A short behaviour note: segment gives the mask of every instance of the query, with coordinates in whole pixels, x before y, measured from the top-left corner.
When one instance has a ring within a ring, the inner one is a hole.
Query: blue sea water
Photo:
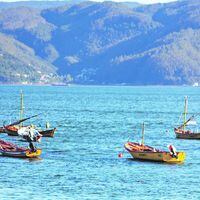
[[[200,89],[196,87],[165,87],[161,86],[151,87],[121,87],[79,86],[66,87],[30,86],[0,86],[0,107],[1,105],[0,122],[8,123],[19,117],[19,90],[24,90],[25,116],[41,113],[37,119],[32,119],[31,123],[44,125],[47,120],[54,126],[58,128],[54,138],[43,138],[42,143],[37,145],[44,149],[40,160],[29,160],[0,157],[0,199],[42,199],[46,200],[57,199],[106,199],[163,200],[173,199],[177,200],[186,199],[200,199],[199,177],[200,171],[200,141],[194,140],[176,140],[172,129],[177,122],[183,109],[184,96],[187,95],[189,99],[189,113],[200,113]],[[167,149],[167,144],[173,144],[179,150],[184,150],[187,154],[185,164],[173,165],[149,162],[144,162],[132,160],[130,155],[124,152],[123,158],[118,158],[118,153],[123,151],[123,144],[129,139],[133,141],[140,141],[141,122],[145,122],[145,143],[161,149]],[[0,139],[8,140],[23,146],[28,144],[20,142],[18,138],[11,138],[4,134],[0,134]]]

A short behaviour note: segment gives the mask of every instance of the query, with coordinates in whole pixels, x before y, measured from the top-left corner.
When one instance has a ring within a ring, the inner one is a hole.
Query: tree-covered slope
[[[62,6],[60,7],[40,10],[28,7],[11,8],[0,11],[0,30],[4,37],[11,35],[14,46],[19,43],[33,52],[34,56],[43,63],[47,63],[49,70],[55,72],[54,65],[59,75],[66,76],[75,83],[90,84],[189,84],[196,82],[200,82],[200,17],[200,2],[195,0],[190,0],[164,4],[158,4],[132,7],[122,3],[106,2],[101,3],[93,2],[83,2],[79,4]],[[19,57],[21,62],[29,56],[23,56],[23,50]],[[11,59],[6,59],[7,63]]]
[[[33,50],[21,43],[12,38],[13,37],[5,36],[4,34],[0,34],[0,82],[7,82],[12,83],[16,82],[20,83],[48,83],[52,81],[57,81],[58,79],[57,75],[56,74],[55,69],[51,64],[44,61],[36,56]]]

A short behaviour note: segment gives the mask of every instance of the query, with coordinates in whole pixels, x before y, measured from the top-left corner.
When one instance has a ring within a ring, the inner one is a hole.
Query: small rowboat
[[[165,151],[157,149],[147,145],[144,145],[144,124],[143,122],[142,133],[142,141],[140,145],[140,143],[130,142],[125,143],[124,147],[132,156],[135,159],[150,161],[162,162],[173,163],[180,163],[184,162],[186,156],[185,152],[176,152],[175,147],[174,148],[171,144],[169,147],[170,151]]]
[[[39,133],[44,137],[54,137],[54,134],[56,130],[56,128],[52,128],[54,129],[40,130],[39,129]]]
[[[1,156],[11,157],[22,158],[35,158],[40,156],[42,152],[42,150],[40,149],[35,149],[37,150],[33,152],[29,149],[21,147],[19,147],[11,143],[3,141],[4,140],[0,140],[0,152]]]
[[[171,153],[171,152],[164,151],[156,149],[152,147],[144,145],[137,143],[127,142],[124,147],[130,153],[134,159],[144,160],[151,161],[163,162],[172,163],[179,163],[184,162],[185,158],[185,152],[177,152],[175,157]]]
[[[24,151],[15,150],[17,151],[0,150],[1,156],[11,157],[22,158],[36,158],[40,156],[42,151],[40,150],[42,149],[37,149],[36,152],[32,152],[28,149]]]
[[[200,139],[200,132],[196,131],[195,133],[195,131],[187,130],[186,128],[189,123],[191,123],[195,116],[194,115],[192,116],[187,120],[187,116],[188,104],[188,99],[189,98],[185,97],[185,102],[183,116],[183,121],[182,125],[178,126],[180,127],[174,128],[175,135],[176,133],[176,138],[181,139]]]

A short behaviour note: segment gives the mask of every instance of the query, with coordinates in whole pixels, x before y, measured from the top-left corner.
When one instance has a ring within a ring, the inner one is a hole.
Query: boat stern
[[[184,152],[177,152],[177,157],[173,157],[168,153],[164,155],[163,156],[163,161],[169,163],[183,163],[184,162],[186,157],[186,153]]]
[[[42,152],[42,150],[40,149],[38,149],[34,152],[33,152],[29,150],[26,151],[26,156],[29,158],[35,158],[40,156]]]

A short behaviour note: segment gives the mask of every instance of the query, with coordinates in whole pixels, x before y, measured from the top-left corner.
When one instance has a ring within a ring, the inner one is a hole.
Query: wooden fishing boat
[[[183,117],[183,121],[182,125],[178,126],[180,127],[174,128],[175,135],[176,133],[176,138],[181,139],[200,139],[200,132],[196,131],[192,131],[188,129],[188,131],[186,128],[190,122],[194,119],[195,116],[194,115],[192,116],[188,119],[187,118],[188,102],[188,98],[186,97],[185,96],[185,101]]]
[[[1,156],[13,157],[20,158],[35,158],[40,156],[42,152],[42,150],[40,149],[36,149],[36,151],[34,151],[34,152],[29,149],[21,147],[19,147],[11,143],[3,141],[4,140],[0,140],[0,152]]]
[[[142,143],[129,142],[125,143],[124,147],[132,156],[135,159],[150,161],[162,162],[173,163],[180,163],[184,162],[186,156],[185,152],[176,152],[175,148],[171,145],[169,146],[173,149],[169,149],[172,151],[166,151],[160,150],[150,146],[146,145],[144,145],[144,125],[143,123],[142,139]]]
[[[5,126],[5,132],[10,136],[18,136],[18,130],[22,127],[16,126]],[[56,130],[56,128],[52,128],[54,129],[40,130],[37,131],[43,136],[41,137],[54,137],[54,134]],[[24,125],[23,127],[25,127]]]
[[[0,150],[1,156],[11,157],[22,158],[36,158],[40,156],[42,151],[40,150],[42,149],[37,149],[36,152],[32,152],[28,149],[23,151],[15,150],[17,151],[4,150]]]
[[[178,152],[177,151],[176,156],[173,156],[171,152],[170,152],[159,150],[149,146],[137,143],[129,142],[128,141],[125,145],[125,149],[131,154],[134,159],[144,160],[151,161],[163,162],[172,163],[179,163],[184,162],[185,158],[185,152]]]
[[[198,132],[193,132],[189,130],[183,130],[180,128],[174,128],[174,131],[176,135],[176,138],[181,139],[200,139],[200,133]]]
[[[24,127],[23,124],[23,122],[27,120],[37,116],[38,115],[35,115],[31,117],[25,118],[23,120],[24,108],[24,96],[22,91],[21,90],[20,97],[20,119],[17,121],[11,124],[7,125],[4,126],[5,132],[10,136],[18,136],[18,130],[23,127]]]
[[[54,137],[54,134],[56,130],[56,128],[52,128],[54,129],[40,130],[39,129],[39,133],[44,137]]]
[[[27,118],[23,118],[24,109],[24,105],[23,94],[21,91],[20,100],[20,120],[18,120],[18,121],[11,124],[7,125],[3,127],[4,132],[8,134],[10,136],[18,136],[18,130],[23,127],[27,127],[28,126],[24,126],[22,122],[23,122],[34,117],[36,117],[39,115],[35,115]],[[56,128],[49,129],[49,126],[47,129],[43,130],[38,130],[40,134],[44,137],[54,137],[54,134],[56,130]]]

